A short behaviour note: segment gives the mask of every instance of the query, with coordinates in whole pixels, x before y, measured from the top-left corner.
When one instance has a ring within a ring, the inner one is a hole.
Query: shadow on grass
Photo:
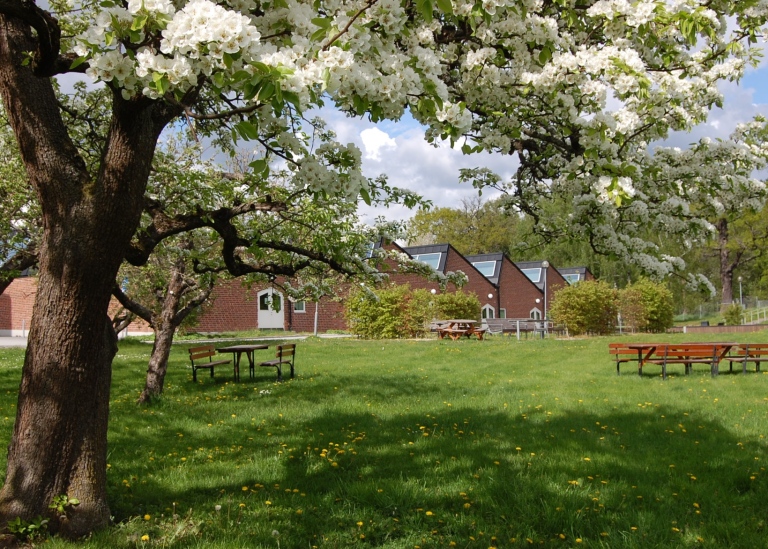
[[[145,512],[169,509],[171,502],[182,502],[205,520],[211,536],[244,540],[249,545],[275,546],[270,532],[278,529],[284,547],[330,546],[445,547],[453,540],[463,547],[505,547],[517,543],[561,546],[579,539],[587,546],[624,547],[753,547],[765,528],[759,513],[768,495],[764,479],[765,445],[737,440],[726,426],[698,411],[692,412],[670,405],[639,405],[638,409],[597,413],[589,410],[562,409],[552,413],[542,408],[523,413],[500,404],[489,408],[455,403],[437,411],[409,410],[378,415],[372,403],[441,389],[414,377],[384,374],[376,385],[352,378],[301,380],[301,392],[292,391],[292,383],[264,385],[268,398],[253,396],[263,382],[185,386],[184,397],[159,403],[144,414],[122,420],[110,433],[110,445],[126,479],[110,478],[110,500],[118,520]],[[340,383],[357,402],[354,411],[326,401]],[[297,421],[291,411],[307,406],[314,410],[309,420]],[[212,508],[216,502],[231,511],[228,527]]]

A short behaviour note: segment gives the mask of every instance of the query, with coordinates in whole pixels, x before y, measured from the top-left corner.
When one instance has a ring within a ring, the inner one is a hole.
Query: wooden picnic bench
[[[760,372],[760,363],[763,361],[768,361],[768,344],[760,344],[748,343],[739,345],[725,358],[730,364],[730,371],[732,372],[734,363],[742,363],[742,372],[746,375],[748,362],[755,362],[755,372]]]
[[[691,343],[677,344],[655,343],[631,343],[629,344],[609,344],[609,352],[616,362],[618,374],[621,363],[637,362],[638,368],[638,374],[642,376],[642,369],[647,363],[661,366],[663,379],[667,378],[667,366],[673,364],[680,364],[684,365],[686,375],[690,373],[694,364],[705,364],[710,366],[710,372],[713,378],[719,374],[719,363],[735,344],[731,343]]]
[[[294,374],[295,344],[283,344],[276,347],[276,358],[272,360],[261,362],[259,366],[266,367],[275,367],[277,371],[277,381],[279,382],[283,381],[282,374],[282,369],[283,365],[290,365],[290,377],[294,379]]]
[[[210,369],[210,377],[214,378],[214,372],[215,366],[227,364],[231,363],[231,359],[226,359],[212,360],[212,357],[218,355],[213,345],[207,345],[205,346],[201,346],[189,348],[189,355],[192,367],[193,375],[193,381],[197,382],[196,373],[198,369]]]

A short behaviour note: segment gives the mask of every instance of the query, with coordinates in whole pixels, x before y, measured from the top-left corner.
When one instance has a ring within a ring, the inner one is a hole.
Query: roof
[[[573,267],[561,268],[557,269],[557,270],[569,284],[573,284],[575,282],[582,281],[587,279],[587,273],[590,272],[588,268],[584,266],[579,267]]]
[[[540,290],[544,288],[544,278],[542,275],[542,265],[544,260],[539,261],[535,261],[515,262],[515,264]],[[550,262],[550,267],[553,267]]]
[[[433,254],[440,254],[436,261],[429,261],[428,263],[439,272],[444,272],[445,268],[447,254],[450,247],[450,244],[440,244],[438,245],[429,245],[421,246],[403,247],[402,249],[412,257],[417,260],[424,260],[423,256],[433,256]]]
[[[498,287],[502,261],[503,263],[504,253],[498,253],[471,255],[464,256],[467,261],[469,262],[491,282]],[[487,270],[476,264],[489,263],[491,262],[495,264]]]

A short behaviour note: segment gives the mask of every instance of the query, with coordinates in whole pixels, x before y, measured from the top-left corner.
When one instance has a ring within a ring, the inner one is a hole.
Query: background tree
[[[145,386],[138,399],[138,403],[147,403],[162,393],[173,339],[177,328],[208,299],[218,278],[212,273],[196,276],[192,265],[193,257],[212,247],[212,243],[203,243],[204,237],[191,233],[175,239],[166,239],[143,268],[127,267],[119,273],[124,279],[124,288],[116,286],[112,292],[123,307],[146,322],[154,332],[153,346],[148,365]]]
[[[408,244],[415,245],[449,243],[464,255],[501,252],[512,254],[520,243],[523,232],[520,228],[522,216],[505,210],[503,203],[497,200],[483,201],[480,196],[470,199],[463,199],[461,207],[457,208],[442,207],[430,210],[424,209],[418,211],[408,222]]]

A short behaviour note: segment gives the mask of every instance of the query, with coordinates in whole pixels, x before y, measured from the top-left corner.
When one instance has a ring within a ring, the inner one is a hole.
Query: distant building
[[[595,280],[594,276],[587,267],[569,267],[556,269],[569,284],[574,284],[581,281],[588,280]]]

